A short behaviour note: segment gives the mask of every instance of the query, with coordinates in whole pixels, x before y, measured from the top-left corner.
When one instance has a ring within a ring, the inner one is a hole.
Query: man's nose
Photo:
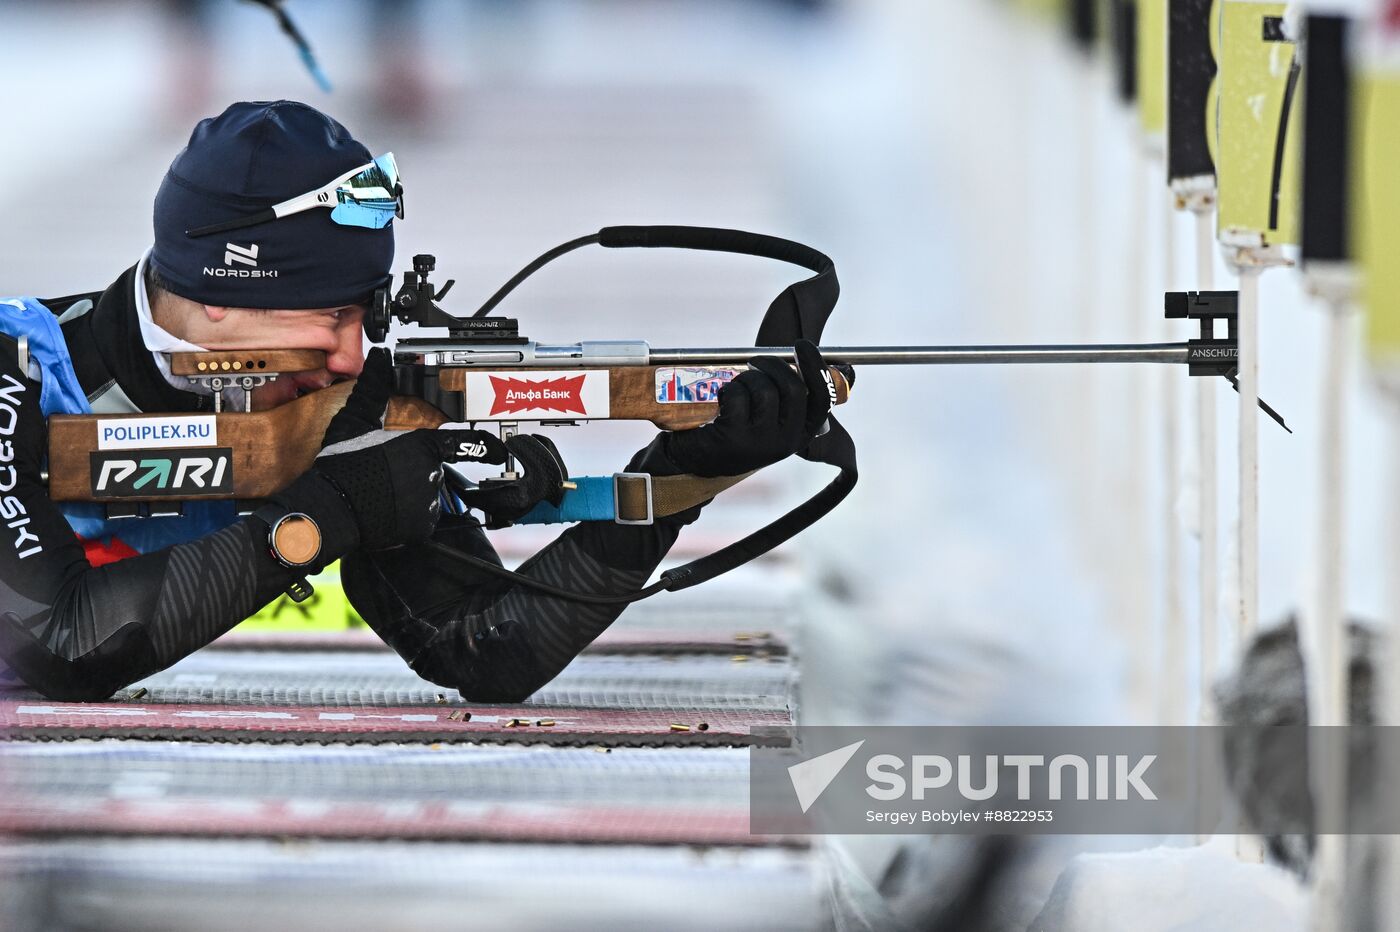
[[[356,328],[346,328],[346,332],[340,334],[336,347],[327,357],[326,369],[335,377],[357,377],[363,368],[364,356],[362,337],[360,329]]]

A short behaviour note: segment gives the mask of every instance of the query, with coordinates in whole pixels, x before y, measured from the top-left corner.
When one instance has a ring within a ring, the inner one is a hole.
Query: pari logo
[[[610,408],[609,372],[605,370],[517,372],[467,372],[465,380],[465,406],[464,421],[495,420],[552,420],[608,418]]]
[[[665,367],[656,369],[656,400],[660,403],[700,403],[717,401],[719,391],[743,370],[738,368],[680,367]]]
[[[260,268],[258,264],[259,247],[256,243],[243,246],[229,241],[225,245],[224,262],[223,266],[204,266],[203,273],[207,277],[264,278],[276,278],[279,274],[277,270]]]
[[[147,450],[116,453],[92,452],[91,457],[92,492],[96,499],[138,498],[143,499],[232,493],[232,448],[198,448],[176,453],[160,450]]]

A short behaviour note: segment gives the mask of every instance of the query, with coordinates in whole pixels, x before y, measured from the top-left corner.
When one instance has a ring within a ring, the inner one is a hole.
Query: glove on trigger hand
[[[826,364],[816,346],[806,339],[796,342],[797,370],[774,356],[757,357],[750,361],[750,368],[725,385],[719,393],[719,415],[713,422],[694,429],[664,434],[664,453],[675,464],[693,474],[704,477],[740,475],[771,465],[805,449],[808,443],[822,432],[835,395]]]
[[[368,355],[363,371],[345,405],[329,423],[321,451],[309,471],[272,500],[292,510],[304,510],[303,502],[324,506],[328,484],[352,513],[360,547],[373,551],[428,539],[440,518],[443,462],[469,461],[504,464],[507,450],[497,437],[482,431],[460,429],[440,430],[385,431],[381,426],[392,388],[392,367],[388,351],[378,347]]]
[[[489,481],[477,487],[454,489],[455,494],[468,507],[484,512],[493,524],[517,521],[543,500],[556,507],[562,504],[568,473],[558,449],[549,438],[541,435],[518,434],[507,439],[504,446],[523,468],[521,479]]]

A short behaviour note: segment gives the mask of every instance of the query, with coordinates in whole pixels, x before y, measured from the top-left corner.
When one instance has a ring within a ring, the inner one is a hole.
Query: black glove
[[[369,354],[360,378],[345,405],[329,423],[320,453],[311,469],[272,501],[298,511],[304,499],[324,506],[326,484],[334,488],[352,514],[360,548],[378,550],[428,539],[439,520],[443,462],[471,461],[504,464],[507,450],[498,438],[486,432],[467,429],[395,431],[382,430],[382,421],[392,389],[392,367],[388,351],[378,347]]]
[[[796,343],[797,370],[776,357],[757,357],[750,362],[750,367],[722,388],[718,396],[719,414],[714,421],[698,428],[663,435],[665,455],[678,466],[697,476],[707,477],[741,475],[782,460],[806,448],[809,442],[821,432],[836,394],[825,362],[815,344],[802,339]]]
[[[466,506],[484,512],[495,526],[514,521],[530,512],[541,500],[557,507],[562,503],[568,474],[559,451],[550,439],[541,435],[518,434],[505,440],[505,447],[523,468],[522,477],[512,480],[489,480],[474,488],[454,487],[454,491]]]

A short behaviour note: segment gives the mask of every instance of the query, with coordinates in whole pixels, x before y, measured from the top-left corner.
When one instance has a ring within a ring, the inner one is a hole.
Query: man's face
[[[336,308],[304,310],[262,310],[205,307],[207,317],[193,341],[212,350],[239,349],[311,349],[324,351],[327,355],[325,369],[284,375],[253,390],[253,409],[264,410],[285,403],[304,393],[359,375],[364,363],[362,320],[366,309],[353,305]]]

